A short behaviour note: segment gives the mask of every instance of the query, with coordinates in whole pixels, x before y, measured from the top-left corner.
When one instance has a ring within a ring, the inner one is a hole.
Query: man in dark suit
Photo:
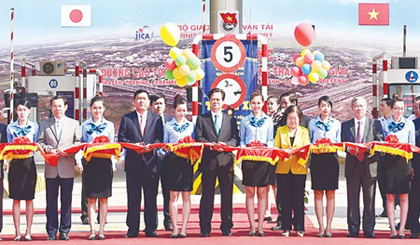
[[[4,179],[3,164],[4,164],[3,159],[0,163],[1,164],[0,175],[0,212],[1,210],[0,217],[0,232],[2,231],[3,225],[3,177]],[[2,123],[0,123],[0,135],[1,143],[3,143],[7,142],[6,127],[6,125]],[[1,242],[2,238],[0,238],[0,240]]]
[[[218,144],[211,149],[207,148],[204,150],[201,163],[199,168],[202,173],[202,195],[200,203],[200,210],[199,214],[200,220],[201,236],[206,237],[210,236],[211,228],[211,220],[213,215],[215,186],[216,178],[218,178],[221,195],[221,225],[222,235],[227,236],[231,236],[231,228],[233,227],[232,218],[233,173],[234,156],[233,153],[223,151],[219,146],[225,144],[236,147],[239,143],[239,134],[236,119],[232,116],[222,112],[222,107],[224,103],[225,95],[224,91],[218,87],[210,91],[209,95],[211,112],[205,114],[197,118],[196,127],[196,141],[201,142],[213,142]]]
[[[360,187],[363,191],[363,202],[364,206],[363,217],[363,227],[364,237],[371,238],[375,237],[374,231],[375,221],[375,197],[377,170],[377,158],[374,156],[370,156],[367,151],[363,156],[352,151],[352,155],[348,152],[346,156],[345,175],[347,182],[347,200],[348,204],[347,211],[347,220],[349,232],[347,237],[358,237],[360,228],[360,209],[359,205]],[[345,142],[363,143],[373,141],[379,141],[383,139],[383,133],[381,123],[377,120],[371,119],[366,117],[367,105],[366,99],[362,97],[354,97],[351,102],[351,107],[355,118],[342,123],[341,140]]]
[[[133,99],[134,111],[123,116],[120,125],[118,137],[118,142],[125,142],[143,144],[146,146],[145,150],[139,154],[132,150],[126,149],[126,157],[120,161],[126,173],[126,178],[128,202],[128,209],[126,222],[129,229],[125,236],[128,238],[138,236],[140,223],[141,192],[144,191],[145,199],[145,212],[144,212],[146,228],[145,233],[147,237],[157,237],[156,229],[157,227],[157,205],[156,201],[158,189],[158,183],[159,179],[157,158],[152,150],[147,147],[149,144],[163,142],[163,125],[161,117],[147,110],[150,103],[148,91],[142,90],[137,90],[134,94]]]
[[[410,226],[411,233],[410,238],[418,238],[420,231],[419,215],[420,209],[420,154],[414,153],[412,161],[413,173],[413,177],[411,185],[411,191],[409,197],[409,203],[408,222]],[[420,147],[420,118],[418,118],[413,121],[415,128],[416,146]]]
[[[158,168],[160,177],[161,185],[161,189],[164,203],[163,207],[164,221],[164,226],[166,231],[172,231],[173,228],[172,223],[170,218],[169,209],[170,193],[168,184],[166,180],[168,179],[163,176],[166,174],[166,170],[165,165],[162,160],[158,159]],[[151,110],[162,118],[163,125],[173,119],[173,116],[165,114],[166,104],[166,98],[163,94],[159,93],[158,94],[150,96],[151,106]]]

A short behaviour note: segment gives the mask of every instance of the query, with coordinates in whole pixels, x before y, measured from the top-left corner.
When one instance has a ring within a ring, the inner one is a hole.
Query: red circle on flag
[[[83,14],[81,10],[77,9],[70,11],[70,20],[75,23],[76,23],[80,22],[83,18]]]

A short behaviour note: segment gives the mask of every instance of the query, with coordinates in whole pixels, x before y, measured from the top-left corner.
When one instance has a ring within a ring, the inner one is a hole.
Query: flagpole
[[[405,24],[403,27],[403,57],[406,57],[406,35],[407,27]]]
[[[9,105],[10,113],[9,122],[13,122],[13,118],[14,96],[13,89],[14,91],[14,8],[11,8],[11,47],[10,66],[10,79],[11,77],[10,84],[10,107]]]
[[[203,34],[205,33],[205,29],[206,27],[205,28],[206,20],[205,22],[206,18],[205,14],[206,4],[206,0],[202,0],[202,20],[203,30]]]

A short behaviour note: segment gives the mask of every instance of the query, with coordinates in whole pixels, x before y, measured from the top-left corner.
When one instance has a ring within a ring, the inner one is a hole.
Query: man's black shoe
[[[232,232],[230,230],[228,231],[224,231],[222,232],[222,236],[232,236]]]
[[[417,233],[411,233],[410,236],[410,238],[418,238],[419,236],[419,234]]]
[[[375,217],[388,217],[387,214],[388,213],[384,210],[381,214],[376,215]]]
[[[278,224],[277,222],[277,225],[273,227],[272,228],[273,232],[274,231],[282,230],[282,226],[280,221]]]
[[[154,231],[150,232],[145,232],[146,237],[158,237],[158,234]]]
[[[359,237],[359,234],[357,233],[349,232],[347,235],[347,237]]]
[[[208,232],[201,232],[200,235],[200,237],[210,237],[210,233]]]
[[[133,238],[138,236],[139,235],[135,234],[126,233],[124,236],[124,238]]]
[[[68,235],[65,233],[60,233],[59,238],[61,240],[70,240]]]
[[[56,235],[57,234],[49,234],[47,238],[47,240],[57,240]]]
[[[173,230],[173,226],[170,222],[169,224],[164,224],[164,227],[166,231],[172,231]]]
[[[89,218],[87,217],[82,219],[82,224],[87,225],[89,225]]]
[[[377,236],[372,232],[368,232],[370,233],[364,233],[364,237],[367,238],[374,238]]]

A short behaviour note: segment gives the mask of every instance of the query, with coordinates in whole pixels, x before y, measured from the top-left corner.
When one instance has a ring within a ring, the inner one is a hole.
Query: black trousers
[[[157,227],[157,198],[159,178],[159,174],[155,173],[137,172],[126,172],[127,195],[128,199],[128,209],[126,221],[127,226],[129,227],[128,232],[131,235],[137,236],[139,232],[140,220],[140,214],[142,190],[145,198],[144,205],[144,218],[146,226],[145,232],[147,233],[156,231]]]
[[[232,217],[233,179],[233,173],[231,170],[232,167],[216,167],[216,169],[209,171],[202,171],[202,196],[200,202],[200,209],[199,213],[201,233],[210,233],[211,229],[211,221],[213,216],[214,206],[214,199],[216,178],[218,178],[221,196],[221,218],[222,222],[220,228],[224,232],[229,232],[233,226]]]
[[[158,162],[160,177],[161,185],[161,189],[163,197],[163,208],[164,220],[163,222],[165,226],[171,224],[172,224],[170,217],[169,208],[170,196],[170,192],[168,184],[167,178],[165,178],[165,175],[168,174],[166,170],[165,164],[162,160]]]
[[[61,178],[57,176],[56,178],[46,178],[46,197],[47,201],[46,212],[47,219],[46,228],[48,235],[55,235],[58,231],[61,233],[69,233],[71,226],[71,213],[72,195],[74,180],[74,178]],[[60,227],[58,224],[58,195],[60,189],[61,208]]]
[[[364,190],[363,191],[363,230],[365,234],[369,234],[374,232],[375,220],[375,203],[376,183],[376,179],[369,177],[362,165],[363,163],[357,162],[355,170],[350,178],[346,178],[347,188],[347,219],[348,229],[350,233],[354,233],[358,234],[360,229],[360,189]]]
[[[410,225],[410,229],[412,234],[416,234],[420,233],[419,213],[420,211],[420,177],[416,177],[412,180],[411,187],[411,191],[409,197],[409,207],[408,218],[408,222]]]
[[[300,175],[294,174],[290,172],[287,174],[277,174],[277,182],[280,200],[279,201],[281,204],[281,212],[282,230],[292,230],[292,224],[295,231],[304,231],[304,195],[305,187],[306,175]],[[292,210],[293,212],[293,219],[292,216]]]

